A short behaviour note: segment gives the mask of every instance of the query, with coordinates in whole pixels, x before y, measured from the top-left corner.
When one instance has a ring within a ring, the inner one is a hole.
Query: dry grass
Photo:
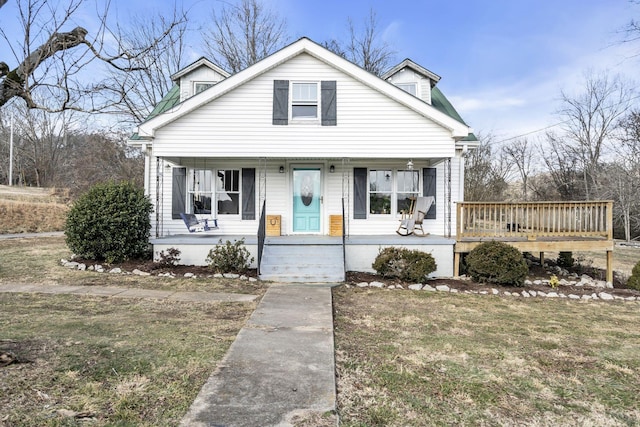
[[[65,295],[0,294],[0,351],[11,351],[26,363],[13,364],[0,368],[0,426],[73,426],[80,425],[103,426],[112,425],[161,426],[175,426],[186,412],[201,387],[224,355],[240,329],[255,307],[255,303],[243,304],[220,303],[203,304],[114,299]]]
[[[54,189],[49,189],[25,187],[11,187],[0,184],[0,234],[13,233],[63,231],[68,209],[68,196],[65,192]]]
[[[640,425],[637,394],[640,389],[640,320],[638,303],[586,303],[539,299],[512,299],[487,296],[350,288],[341,287],[334,292],[336,354],[338,371],[338,398],[340,419],[343,426],[510,425],[546,426],[565,425]]]
[[[120,299],[72,295],[5,294],[0,292],[0,351],[9,351],[25,362],[0,368],[0,426],[113,426],[175,426],[186,412],[199,390],[226,352],[257,303],[187,303]],[[70,270],[61,266],[58,261],[69,256],[63,237],[0,240],[0,287],[12,283],[30,283],[48,285],[81,285],[120,286],[153,289],[235,292],[263,294],[266,288],[262,284],[223,279],[179,279],[131,276]]]

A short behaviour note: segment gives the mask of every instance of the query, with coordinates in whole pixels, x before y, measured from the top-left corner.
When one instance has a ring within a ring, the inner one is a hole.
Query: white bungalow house
[[[403,246],[432,253],[439,267],[434,276],[452,276],[455,218],[454,203],[463,200],[463,153],[478,144],[473,134],[436,85],[441,77],[407,59],[379,78],[304,37],[233,76],[203,58],[171,76],[176,84],[128,142],[142,149],[145,156],[145,189],[154,205],[151,242],[155,253],[173,247],[180,249],[182,264],[204,264],[207,253],[219,241],[245,239],[245,245],[255,256],[254,264],[263,278],[276,280],[342,281],[346,271],[371,271],[371,264],[382,246]],[[423,226],[429,237],[400,236],[396,234],[402,211],[407,209],[412,198],[423,195],[436,197]],[[200,219],[217,220],[218,229],[190,234],[179,214],[192,213]],[[337,273],[324,273],[316,269],[322,262],[336,266]]]

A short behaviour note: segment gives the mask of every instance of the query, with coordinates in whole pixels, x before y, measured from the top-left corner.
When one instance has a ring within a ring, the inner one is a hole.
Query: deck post
[[[539,256],[541,267],[544,267],[545,263],[544,254],[544,252],[539,252]]]
[[[454,277],[459,277],[459,271],[460,257],[460,253],[456,252],[454,252]]]
[[[607,266],[606,278],[607,282],[613,283],[613,251],[609,250],[607,252],[607,258],[606,262]]]

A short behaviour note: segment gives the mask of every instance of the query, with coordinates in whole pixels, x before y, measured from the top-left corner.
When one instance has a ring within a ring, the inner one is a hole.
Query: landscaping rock
[[[577,300],[582,298],[578,295],[573,294],[569,294],[568,297],[570,299],[572,299]]]
[[[150,276],[151,274],[147,272],[142,271],[138,269],[134,269],[132,272],[132,274],[140,276]]]
[[[188,278],[194,278],[196,277],[194,273],[188,272],[186,273],[185,273],[183,277]]]
[[[235,279],[239,278],[239,275],[234,273],[224,273],[223,276],[224,278],[231,279]]]
[[[524,290],[519,294],[523,297],[528,298],[532,296],[525,290]]]
[[[436,291],[436,289],[430,285],[429,284],[425,284],[423,288],[421,289],[424,291]]]
[[[546,297],[551,298],[557,298],[559,297],[558,293],[554,292],[549,292],[551,293],[546,294]]]
[[[249,282],[257,282],[258,280],[258,279],[251,277],[249,278]]]
[[[219,273],[216,273],[212,276],[215,278],[222,278],[224,277],[223,274]]]
[[[111,274],[120,274],[122,273],[122,269],[118,267],[112,269],[108,272]]]
[[[78,263],[77,269],[80,271],[85,271],[87,268],[86,264],[82,263],[80,263],[79,265]]]
[[[380,282],[375,281],[370,283],[369,284],[370,287],[380,288],[384,288],[385,286],[385,284]]]
[[[610,294],[605,292],[602,292],[598,294],[598,297],[603,300],[612,300],[614,299],[613,295]]]
[[[533,290],[529,290],[528,292],[532,297],[536,297],[538,293],[537,291]]]
[[[493,295],[498,295],[499,293],[500,292],[496,289],[494,288],[493,287],[491,291]]]
[[[445,285],[438,285],[434,288],[438,291],[446,292],[450,292],[450,290],[449,286]]]
[[[356,286],[362,288],[370,286],[368,282],[361,282],[356,285]]]
[[[67,262],[63,265],[66,267],[72,269],[76,269],[79,264],[79,263],[71,261],[72,262]]]
[[[412,284],[408,286],[408,289],[413,290],[420,290],[424,287],[423,286],[422,284]]]

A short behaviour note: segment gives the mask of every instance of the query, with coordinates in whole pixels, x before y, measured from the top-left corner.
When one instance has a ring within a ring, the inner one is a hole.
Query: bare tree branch
[[[284,46],[288,40],[286,21],[275,13],[265,8],[263,0],[239,0],[239,3],[227,6],[219,14],[212,12],[212,19],[213,27],[204,32],[203,39],[206,53],[221,66],[231,72],[236,73],[259,61]]]

